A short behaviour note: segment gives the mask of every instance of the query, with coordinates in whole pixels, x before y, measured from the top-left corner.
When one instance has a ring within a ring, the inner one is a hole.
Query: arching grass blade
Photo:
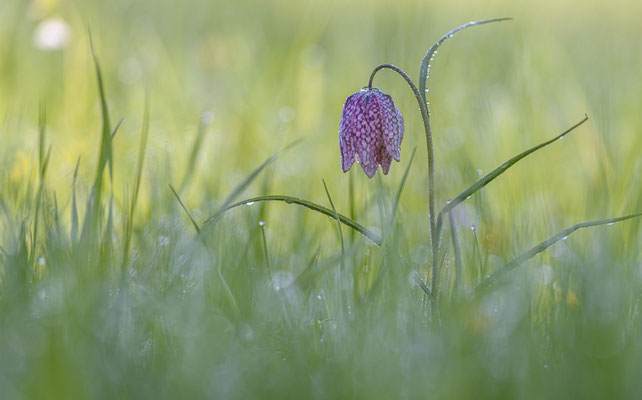
[[[449,202],[440,210],[437,219],[437,237],[439,237],[439,233],[443,223],[443,219],[444,215],[463,202],[473,194],[481,189],[502,174],[519,161],[527,156],[544,147],[562,138],[584,123],[588,120],[588,116],[586,114],[584,118],[580,121],[559,135],[549,140],[531,148],[510,159],[502,164],[494,170],[480,179]]]
[[[244,191],[249,184],[260,174],[260,172],[277,159],[285,152],[296,145],[302,142],[302,139],[297,139],[266,160],[249,175],[230,193],[216,213],[203,222],[203,225],[207,224],[217,219],[230,205],[239,194]]]
[[[294,204],[305,207],[323,214],[331,218],[336,219],[335,214],[332,210],[312,202],[294,197],[278,195],[270,195],[251,198],[230,205],[221,211],[225,211],[244,205],[251,205],[256,202],[271,201],[280,201],[290,204]],[[337,213],[340,222],[363,235],[379,247],[382,240],[380,236],[367,229],[358,223],[343,215]]]
[[[424,103],[427,105],[426,98],[426,83],[431,65],[432,60],[438,49],[447,39],[453,37],[455,33],[456,33],[467,28],[484,24],[503,21],[512,20],[512,18],[494,18],[480,21],[472,21],[448,32],[432,46],[429,49],[422,60],[420,67],[419,84],[420,94]]]
[[[551,237],[530,249],[508,263],[504,265],[501,269],[486,278],[477,286],[476,291],[483,291],[489,288],[503,276],[521,265],[526,261],[538,254],[544,251],[557,242],[564,239],[569,235],[579,229],[603,225],[611,225],[615,223],[642,216],[642,212],[630,215],[614,218],[586,222],[577,224],[570,227]]]

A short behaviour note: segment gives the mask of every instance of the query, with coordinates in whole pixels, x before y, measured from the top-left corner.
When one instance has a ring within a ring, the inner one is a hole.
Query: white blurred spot
[[[201,118],[201,122],[205,124],[211,124],[214,120],[214,116],[213,112],[209,111],[206,111],[202,113]]]
[[[283,106],[278,112],[278,116],[280,120],[284,123],[288,123],[292,121],[295,117],[295,113],[294,109],[288,106]]]
[[[278,291],[291,285],[294,281],[294,276],[290,273],[286,271],[278,271],[274,274],[273,281],[273,290]]]
[[[159,239],[159,245],[162,247],[164,247],[168,245],[169,243],[169,238],[166,236],[160,236]]]
[[[544,263],[543,265],[538,266],[534,269],[532,277],[533,282],[542,285],[546,286],[552,283],[554,272],[553,267]]]
[[[71,36],[71,31],[69,25],[63,20],[59,18],[50,18],[41,22],[36,28],[33,39],[36,47],[43,50],[60,50],[66,46]]]
[[[45,266],[46,263],[45,258],[41,257],[39,257],[38,260],[38,264],[41,266]]]
[[[126,84],[130,85],[135,83],[142,77],[143,73],[143,69],[141,64],[138,59],[132,57],[125,60],[121,63],[118,69],[118,76],[120,81]]]

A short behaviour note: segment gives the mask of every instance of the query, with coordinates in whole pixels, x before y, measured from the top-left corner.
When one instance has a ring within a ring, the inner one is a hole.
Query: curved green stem
[[[435,199],[434,168],[435,170],[434,160],[433,143],[427,105],[423,100],[420,91],[412,80],[403,70],[396,66],[389,64],[381,64],[372,71],[369,81],[368,88],[372,89],[373,80],[377,72],[383,69],[389,69],[396,72],[407,82],[414,94],[418,103],[424,126],[426,138],[428,158],[428,183],[429,209],[431,241],[434,249],[436,243],[435,230]],[[437,255],[433,255],[433,265],[436,256]]]

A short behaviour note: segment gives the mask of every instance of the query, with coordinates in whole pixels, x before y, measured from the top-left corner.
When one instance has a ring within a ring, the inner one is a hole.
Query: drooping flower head
[[[390,96],[376,89],[366,88],[348,97],[344,105],[340,123],[339,136],[339,142],[341,154],[341,161],[343,172],[347,172],[354,163],[356,153],[359,163],[368,177],[372,178],[380,165],[384,174],[389,173],[391,158],[400,161],[400,146],[404,133],[404,122],[403,117]]]

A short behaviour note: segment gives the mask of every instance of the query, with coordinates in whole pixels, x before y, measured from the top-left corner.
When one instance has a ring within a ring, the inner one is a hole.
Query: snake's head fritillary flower
[[[376,89],[370,89],[366,88],[348,97],[344,105],[340,123],[339,136],[339,142],[341,154],[341,161],[343,172],[347,172],[353,164],[357,155],[359,163],[368,177],[372,178],[380,165],[384,174],[389,173],[391,158],[400,161],[400,146],[404,133],[404,122],[403,117],[390,96]]]

